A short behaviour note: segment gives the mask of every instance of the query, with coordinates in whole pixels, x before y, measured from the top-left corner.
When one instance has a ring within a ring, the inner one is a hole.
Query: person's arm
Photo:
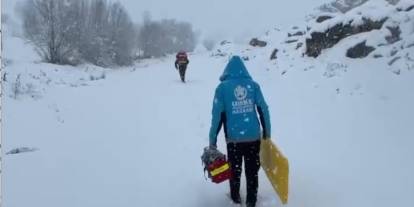
[[[175,68],[178,69],[178,59],[176,59],[175,64]]]
[[[223,95],[222,97],[220,86],[218,86],[215,92],[213,103],[212,113],[212,117],[211,126],[209,134],[209,142],[210,146],[216,146],[217,144],[217,137],[223,124],[223,116],[224,110]]]
[[[260,122],[262,126],[263,130],[263,138],[270,138],[271,136],[271,129],[270,116],[267,103],[266,102],[263,96],[260,86],[257,83],[256,86],[256,95],[255,99],[256,99],[257,110],[259,114]]]

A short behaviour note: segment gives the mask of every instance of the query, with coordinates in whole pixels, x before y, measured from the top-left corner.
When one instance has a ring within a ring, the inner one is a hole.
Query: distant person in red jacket
[[[180,77],[182,82],[185,82],[185,74],[187,67],[187,66],[189,63],[188,57],[186,53],[187,52],[181,51],[179,52],[178,52],[176,56],[175,67],[178,71],[179,70]]]

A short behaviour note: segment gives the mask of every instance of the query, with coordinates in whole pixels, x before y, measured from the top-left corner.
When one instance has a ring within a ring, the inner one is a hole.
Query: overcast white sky
[[[262,35],[265,31],[274,27],[281,27],[294,26],[291,24],[299,24],[304,21],[304,17],[312,11],[316,7],[324,3],[330,2],[333,0],[241,0],[117,0],[125,6],[133,20],[137,22],[142,21],[143,13],[149,11],[153,19],[172,18],[179,20],[191,22],[195,29],[199,30],[203,36],[218,38],[239,39]],[[24,0],[2,0],[3,6],[8,7],[7,11],[12,11],[13,4]],[[108,0],[115,2],[116,0]]]
[[[303,22],[305,15],[311,12],[312,9],[324,3],[331,2],[332,0],[252,0],[169,0],[119,0],[127,9],[134,20],[139,21],[142,19],[142,15],[144,11],[149,11],[153,19],[166,18],[175,18],[179,20],[189,21],[206,36],[212,35],[221,37],[226,36],[229,38],[237,38],[248,37],[257,34],[262,34],[265,30],[270,29],[276,26],[289,26],[293,23],[299,23]]]
[[[153,19],[166,18],[175,18],[181,20],[192,22],[195,28],[199,30],[206,36],[216,36],[230,38],[241,38],[263,33],[266,29],[270,29],[276,26],[289,26],[293,23],[299,23],[303,21],[306,14],[310,13],[312,9],[324,3],[331,2],[331,0],[252,0],[161,0],[120,0],[129,11],[132,18],[137,21],[141,20],[143,11],[149,11]]]

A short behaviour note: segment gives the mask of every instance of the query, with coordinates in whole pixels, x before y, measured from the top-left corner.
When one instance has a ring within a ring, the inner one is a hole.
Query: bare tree
[[[77,24],[76,20],[71,14],[71,5],[65,4],[65,1],[45,0],[28,0],[24,8],[24,35],[35,45],[35,49],[44,60],[51,63],[64,64],[70,63],[70,60],[74,50],[75,45],[70,43],[70,39],[73,32],[72,28]]]
[[[24,32],[26,37],[35,45],[35,49],[46,62],[61,64],[77,64],[83,61],[89,62],[100,66],[125,65],[132,63],[133,51],[136,40],[136,32],[130,19],[126,11],[120,3],[109,3],[105,0],[28,0],[24,6],[23,18],[24,20]]]
[[[204,47],[209,51],[213,50],[216,44],[216,41],[212,40],[214,39],[209,38],[205,39],[204,39],[202,44],[203,44]]]
[[[112,5],[109,17],[109,30],[111,33],[110,38],[111,48],[110,48],[113,52],[113,61],[118,65],[126,65],[131,63],[134,51],[136,44],[135,37],[137,32],[132,21],[131,21],[129,16],[121,4],[117,3]]]
[[[186,22],[178,22],[173,19],[166,19],[159,21],[152,21],[148,12],[144,17],[144,23],[140,29],[138,41],[139,41],[138,45],[143,52],[143,57],[147,58],[150,57],[159,57],[170,53],[174,53],[180,50],[193,51],[195,47],[196,43],[196,35],[193,30],[192,25]]]
[[[139,34],[139,44],[142,49],[144,58],[155,57],[159,57],[163,55],[163,51],[161,47],[161,43],[163,38],[162,35],[162,31],[160,23],[151,21],[145,20]]]

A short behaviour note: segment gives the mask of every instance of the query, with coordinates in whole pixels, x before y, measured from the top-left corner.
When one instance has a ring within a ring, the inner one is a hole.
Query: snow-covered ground
[[[202,148],[207,145],[211,103],[214,90],[227,58],[212,58],[205,54],[192,55],[187,84],[181,84],[172,66],[173,58],[168,58],[146,66],[137,66],[136,70],[127,68],[107,73],[106,78],[77,87],[66,84],[50,86],[40,81],[36,87],[46,87],[40,98],[33,98],[24,94],[15,99],[11,96],[12,84],[5,83],[5,93],[3,104],[3,202],[4,206],[201,206],[230,206],[226,196],[228,184],[214,185],[204,179],[200,159]],[[414,168],[412,164],[414,144],[413,136],[414,76],[412,72],[397,76],[375,63],[354,64],[350,62],[343,65],[336,76],[329,78],[323,75],[337,64],[321,61],[318,65],[305,71],[301,62],[290,67],[281,61],[267,70],[259,62],[249,61],[247,65],[254,78],[261,84],[270,107],[273,127],[273,139],[291,160],[291,194],[289,206],[412,206],[414,202]],[[280,204],[262,172],[260,176],[259,206],[274,206]],[[76,68],[67,69],[45,64],[40,64],[32,70],[41,70],[49,75],[55,73],[55,69],[66,78],[65,73],[80,73]],[[4,153],[18,147],[33,147],[39,150],[34,152],[10,155]],[[25,74],[24,63],[15,63],[5,69],[11,73],[21,70]],[[224,141],[221,137],[220,148],[224,151]],[[284,68],[290,69],[282,76]]]
[[[2,105],[2,204],[6,207],[37,206],[84,207],[140,206],[151,207],[229,207],[233,206],[227,197],[228,183],[215,185],[204,178],[200,157],[203,149],[207,144],[213,93],[229,57],[215,57],[206,52],[191,53],[186,85],[182,84],[173,65],[174,60],[172,56],[161,59],[143,61],[131,67],[112,70],[83,65],[78,67],[62,66],[40,63],[31,48],[19,38],[6,36],[4,40],[5,76]],[[344,57],[342,45],[336,46],[317,59],[303,58],[300,50],[295,50],[295,45],[284,44],[285,33],[274,31],[268,39],[271,47],[253,48],[243,45],[226,45],[227,52],[249,57],[246,64],[252,76],[261,86],[270,108],[273,133],[272,137],[290,160],[290,198],[288,206],[319,207],[387,207],[391,206],[414,207],[414,127],[414,71],[405,69],[398,75],[391,71],[386,60],[379,59],[351,60]],[[282,206],[261,170],[258,207]],[[279,49],[278,60],[269,61],[269,55],[274,46]],[[219,149],[225,152],[223,133],[219,137]],[[23,153],[12,153],[19,148]],[[242,196],[246,190],[243,182]]]

